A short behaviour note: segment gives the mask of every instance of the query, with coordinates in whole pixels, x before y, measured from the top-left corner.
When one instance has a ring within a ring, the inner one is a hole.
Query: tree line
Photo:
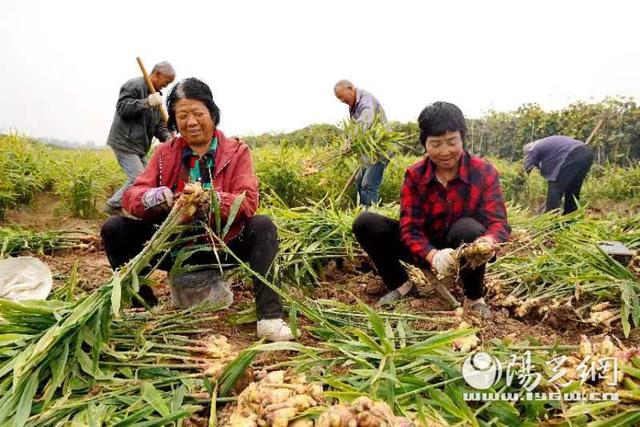
[[[594,149],[597,163],[609,163],[624,166],[635,164],[640,160],[640,108],[632,98],[610,97],[597,103],[575,102],[563,109],[546,111],[538,104],[525,104],[510,112],[489,111],[479,118],[467,118],[468,131],[466,139],[466,148],[475,155],[496,157],[511,161],[522,160],[522,148],[526,143],[555,134],[565,135],[579,140],[586,141],[600,122],[598,130],[593,136],[589,143]],[[330,143],[339,133],[338,127],[328,124],[315,124],[302,129],[283,134],[266,134],[245,138],[251,146],[273,143],[295,146],[305,145],[320,146]],[[404,123],[392,122],[391,127],[415,138],[414,154],[424,152],[418,141],[418,131],[416,121]]]

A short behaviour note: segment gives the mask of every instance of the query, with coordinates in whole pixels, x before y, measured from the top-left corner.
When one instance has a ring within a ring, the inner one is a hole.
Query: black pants
[[[409,250],[402,242],[400,238],[399,222],[375,213],[365,212],[357,217],[353,225],[353,232],[360,245],[368,255],[382,278],[389,291],[395,289],[408,280],[408,274],[400,262],[401,261],[425,268],[429,266],[426,260],[416,260]],[[463,243],[469,243],[483,235],[486,230],[484,226],[474,219],[470,218],[462,218],[453,224],[447,235],[448,247],[456,248]],[[484,296],[484,284],[485,264],[476,268],[463,267],[460,272],[460,278],[462,282],[465,295],[472,300]],[[461,265],[465,265],[464,260]]]
[[[248,263],[252,270],[265,277],[277,253],[278,244],[276,227],[267,215],[257,215],[245,221],[243,232],[228,244],[230,250],[241,260]],[[138,254],[155,231],[156,225],[125,217],[115,216],[108,219],[102,226],[101,233],[108,259],[113,269],[120,267]],[[282,302],[277,293],[254,277],[254,289],[258,318],[263,319],[281,318],[283,314]],[[217,263],[215,255],[209,252],[194,253],[185,263],[195,265]],[[235,260],[230,255],[219,253],[222,264],[233,264]],[[162,263],[160,268],[167,271],[171,268],[173,261]]]
[[[594,158],[592,149],[585,145],[577,147],[570,152],[569,156],[561,168],[555,181],[549,181],[545,211],[548,211],[560,208],[563,196],[564,198],[564,214],[571,213],[577,209],[576,201],[579,200],[581,188],[585,178],[592,165]]]

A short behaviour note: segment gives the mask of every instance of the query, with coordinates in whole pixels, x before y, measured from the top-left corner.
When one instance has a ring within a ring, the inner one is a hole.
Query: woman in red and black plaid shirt
[[[507,222],[506,210],[497,170],[487,161],[470,155],[463,147],[466,128],[463,114],[457,106],[444,102],[437,102],[426,107],[419,116],[420,140],[425,145],[427,156],[407,170],[401,192],[401,209],[399,222],[371,212],[362,213],[354,222],[353,231],[362,248],[367,252],[389,291],[379,302],[385,305],[407,296],[417,295],[417,288],[410,280],[400,261],[408,262],[421,267],[430,267],[437,273],[445,276],[456,270],[456,261],[453,255],[454,249],[460,245],[482,239],[492,244],[508,241],[510,228]],[[462,259],[459,274],[469,308],[486,318],[491,318],[491,312],[483,299],[485,264],[475,268],[466,265]],[[485,263],[496,257],[494,253],[487,255]]]

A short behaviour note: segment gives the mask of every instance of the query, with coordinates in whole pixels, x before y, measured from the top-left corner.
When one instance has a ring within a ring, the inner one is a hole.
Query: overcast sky
[[[439,99],[457,103],[468,116],[477,116],[490,109],[510,110],[524,103],[537,102],[546,108],[558,108],[576,100],[598,100],[611,94],[638,97],[640,90],[640,7],[631,1],[362,1],[113,1],[61,1],[1,0],[0,5],[0,132],[16,130],[38,138],[46,136],[74,141],[104,143],[111,123],[120,85],[140,73],[134,58],[140,55],[149,69],[160,60],[169,60],[175,67],[179,78],[195,76],[207,81],[222,112],[221,129],[228,134],[253,134],[271,131],[289,131],[317,122],[336,123],[347,115],[346,107],[333,97],[334,82],[345,77],[378,97],[391,120],[413,121],[425,105]]]

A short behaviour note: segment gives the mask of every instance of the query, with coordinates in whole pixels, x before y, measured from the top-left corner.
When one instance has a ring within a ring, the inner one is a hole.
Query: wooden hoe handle
[[[145,81],[150,93],[157,93],[143,63],[140,57],[136,57],[138,64],[143,75]],[[165,124],[168,123],[168,114],[163,104],[158,106],[161,117]]]

